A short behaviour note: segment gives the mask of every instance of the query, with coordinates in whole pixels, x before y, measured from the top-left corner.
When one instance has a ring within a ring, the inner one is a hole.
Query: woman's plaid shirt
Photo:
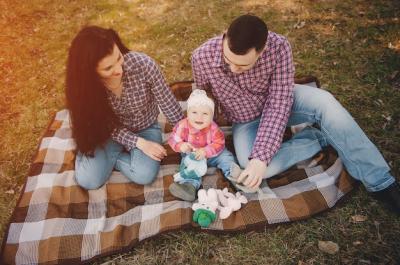
[[[136,132],[145,129],[156,121],[159,113],[159,109],[164,113],[170,123],[173,125],[184,117],[180,106],[166,82],[160,69],[152,58],[142,53],[136,52],[130,52],[124,55],[123,74],[123,91],[119,98],[109,91],[108,97],[112,107],[123,125],[123,127],[116,129],[112,134],[112,139],[123,145],[128,151],[135,147],[138,139]]]

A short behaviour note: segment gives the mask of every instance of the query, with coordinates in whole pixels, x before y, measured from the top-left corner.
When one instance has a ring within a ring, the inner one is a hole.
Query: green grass
[[[391,166],[394,176],[400,177],[400,72],[400,37],[400,4],[395,0],[349,1],[311,1],[299,0],[277,1],[226,1],[131,0],[69,1],[20,1],[2,0],[0,4],[0,44],[0,67],[2,75],[0,105],[0,232],[2,236],[25,179],[32,156],[52,113],[64,107],[64,82],[66,55],[70,42],[81,26],[89,23],[116,29],[131,49],[147,53],[160,64],[169,82],[191,79],[190,57],[192,51],[207,39],[222,32],[234,17],[249,12],[261,16],[272,30],[288,37],[291,41],[297,74],[314,74],[319,78],[323,87],[332,92],[352,114],[367,134],[377,145]],[[400,220],[371,198],[361,186],[344,204],[326,213],[304,221],[278,226],[261,232],[220,236],[191,232],[170,233],[140,244],[128,253],[105,258],[95,264],[171,264],[178,263],[197,264],[212,263],[223,264],[395,264],[400,261]],[[340,252],[335,255],[324,254],[317,248],[318,240],[332,240],[340,246]],[[368,219],[361,223],[351,223],[351,216],[356,214],[366,215]],[[294,26],[305,24],[299,28]]]

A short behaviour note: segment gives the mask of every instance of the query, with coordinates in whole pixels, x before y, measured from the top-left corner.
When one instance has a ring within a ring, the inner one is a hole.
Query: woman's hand
[[[139,149],[148,156],[154,160],[159,161],[161,161],[167,154],[166,150],[163,146],[158,143],[144,139],[144,138],[139,137],[136,145],[138,149]]]

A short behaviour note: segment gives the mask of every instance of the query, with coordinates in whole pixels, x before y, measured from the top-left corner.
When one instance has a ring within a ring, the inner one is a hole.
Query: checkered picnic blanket
[[[61,110],[54,117],[41,140],[27,177],[21,196],[14,211],[4,238],[0,261],[5,264],[80,264],[92,261],[97,257],[129,250],[141,241],[165,232],[181,229],[202,229],[192,222],[192,203],[175,199],[168,191],[168,187],[173,181],[172,177],[179,165],[180,156],[168,148],[169,157],[163,161],[157,180],[150,185],[144,186],[131,183],[120,172],[114,171],[106,185],[97,190],[84,190],[77,185],[74,178],[75,143],[72,138],[68,110]],[[353,188],[354,183],[344,169],[340,160],[332,149],[328,149],[314,157],[269,180],[262,185],[264,193],[248,195],[249,203],[225,220],[217,219],[207,230],[224,232],[253,230],[278,223],[302,220],[332,207],[347,193]],[[203,180],[203,187],[223,188],[231,185],[223,178],[221,171],[210,170]],[[185,100],[191,89],[191,82],[180,82],[171,86],[178,99]],[[166,137],[171,128],[161,114],[159,120],[164,129]],[[229,142],[229,125],[225,129]]]

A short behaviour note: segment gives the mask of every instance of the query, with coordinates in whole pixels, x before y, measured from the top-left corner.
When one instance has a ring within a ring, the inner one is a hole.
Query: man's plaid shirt
[[[136,132],[147,128],[157,120],[160,108],[172,125],[176,124],[180,120],[184,118],[181,107],[172,93],[165,80],[159,68],[152,58],[142,53],[136,52],[130,52],[124,55],[123,72],[123,88],[121,96],[118,98],[111,92],[108,93],[109,100],[114,111],[124,126],[115,130],[112,135],[112,139],[122,144],[128,151],[135,147],[138,139]]]
[[[225,116],[234,123],[242,123],[251,121],[261,116],[260,123],[252,151],[249,159],[256,158],[262,160],[268,164],[280,146],[293,102],[294,68],[290,44],[286,38],[273,32],[269,32],[265,49],[252,68],[240,74],[233,74],[223,59],[222,46],[222,35],[212,38],[195,50],[192,56],[192,69],[195,82],[197,87],[204,88],[210,87],[214,96],[223,109]]]

